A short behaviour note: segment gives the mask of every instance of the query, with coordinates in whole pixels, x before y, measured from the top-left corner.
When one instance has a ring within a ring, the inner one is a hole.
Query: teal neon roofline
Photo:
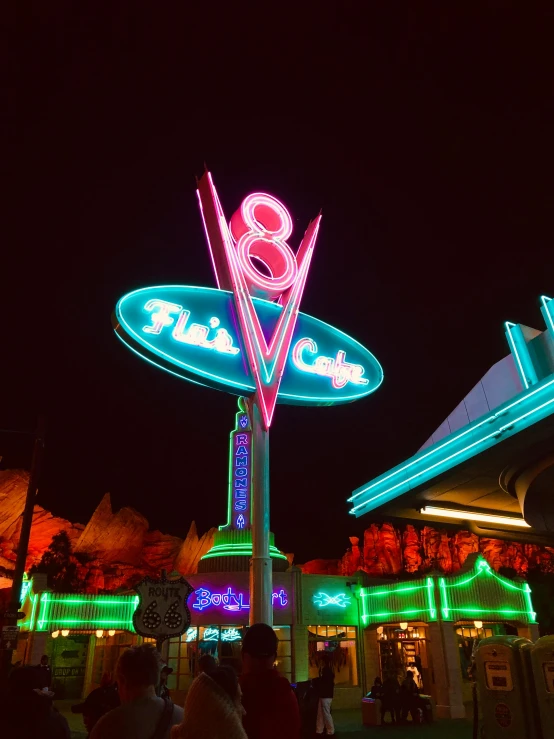
[[[552,375],[486,415],[465,427],[463,431],[453,433],[445,439],[418,453],[408,460],[355,490],[347,501],[356,503],[349,512],[358,517],[385,504],[420,485],[433,479],[440,474],[554,413],[554,379]]]

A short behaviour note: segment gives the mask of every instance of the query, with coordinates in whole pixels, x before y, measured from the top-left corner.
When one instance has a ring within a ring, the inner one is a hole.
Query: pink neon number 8
[[[230,227],[236,246],[239,263],[251,294],[266,298],[273,299],[278,297],[295,282],[297,271],[296,257],[286,241],[292,232],[292,220],[286,208],[277,200],[271,196],[261,193],[255,193],[246,197],[238,211],[231,218]],[[256,261],[264,265],[266,273],[262,272],[256,265]]]

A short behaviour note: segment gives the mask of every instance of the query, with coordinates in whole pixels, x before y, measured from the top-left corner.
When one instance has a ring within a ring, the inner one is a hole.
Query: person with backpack
[[[116,669],[116,675],[121,705],[107,713],[96,723],[90,735],[90,739],[169,739],[171,727],[182,722],[183,716],[183,709],[156,695],[156,690],[162,665],[159,652],[150,644],[144,644],[126,649],[120,657]]]
[[[207,672],[202,672],[193,682],[187,694],[184,709],[184,718],[182,723],[172,728],[170,739],[248,739],[241,722],[244,711],[241,702],[241,690],[237,676],[232,667],[224,665]]]

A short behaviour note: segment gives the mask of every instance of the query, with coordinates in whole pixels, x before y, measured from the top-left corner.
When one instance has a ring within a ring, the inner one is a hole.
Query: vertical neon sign
[[[239,411],[236,415],[235,428],[230,435],[229,466],[229,484],[228,523],[220,530],[236,530],[241,531],[251,528],[251,496],[252,474],[252,431],[251,424],[245,401],[240,397],[239,402]]]

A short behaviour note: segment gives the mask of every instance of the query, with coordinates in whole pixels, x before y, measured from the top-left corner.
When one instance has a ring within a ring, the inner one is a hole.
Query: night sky
[[[296,554],[296,560],[342,556],[350,535],[360,535],[372,519],[349,517],[346,500],[353,489],[414,453],[493,363],[507,353],[502,324],[505,319],[543,328],[537,298],[553,291],[553,99],[552,6],[497,1],[476,4],[424,3],[154,3],[147,13],[124,3],[28,3],[20,19],[18,163],[14,179],[21,194],[14,242],[0,264],[3,322],[0,428],[32,429],[39,412],[48,417],[46,456],[37,502],[55,514],[85,523],[107,490],[115,507],[134,506],[162,531],[184,537],[193,518],[201,532],[226,520],[228,434],[234,421],[235,397],[180,381],[144,363],[116,341],[109,318],[118,298],[134,288],[165,283],[215,286],[195,195],[195,179],[207,162],[229,217],[251,190],[271,192],[287,205],[296,223],[290,243],[295,249],[310,219],[323,209],[322,226],[301,309],[346,331],[367,346],[382,363],[386,378],[379,391],[358,403],[330,408],[277,407],[271,438],[272,527],[279,548]],[[31,444],[27,438],[0,435],[2,467],[29,466]]]

